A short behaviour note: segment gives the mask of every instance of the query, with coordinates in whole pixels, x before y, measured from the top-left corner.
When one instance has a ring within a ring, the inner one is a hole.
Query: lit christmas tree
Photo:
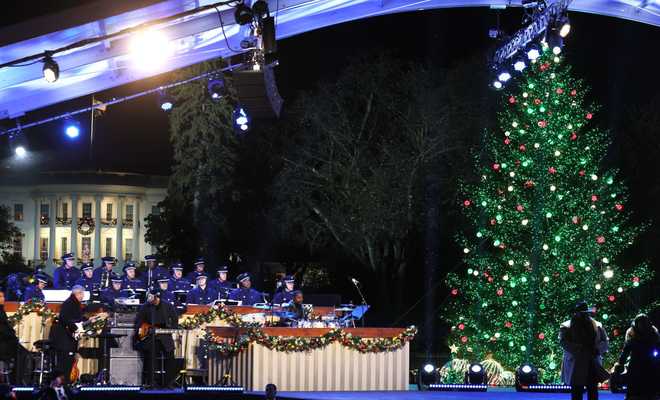
[[[560,59],[546,49],[538,59],[526,68],[517,82],[510,82],[503,97],[503,109],[498,116],[500,131],[490,136],[486,149],[488,163],[479,162],[480,183],[463,187],[464,196],[461,206],[468,222],[459,239],[465,254],[465,268],[448,276],[450,295],[443,317],[453,325],[449,343],[453,358],[476,362],[493,359],[511,372],[524,363],[530,363],[540,369],[543,381],[558,381],[562,353],[557,337],[560,323],[570,318],[570,311],[578,301],[584,299],[597,308],[597,316],[610,336],[612,353],[618,352],[622,344],[622,335],[638,308],[631,299],[633,290],[651,277],[646,265],[631,266],[620,256],[644,228],[629,223],[626,188],[616,180],[616,171],[602,171],[599,167],[609,142],[606,134],[589,125],[595,108],[585,103],[586,86],[574,77]]]

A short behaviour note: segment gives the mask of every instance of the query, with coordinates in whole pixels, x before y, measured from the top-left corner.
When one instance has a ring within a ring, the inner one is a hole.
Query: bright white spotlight
[[[506,82],[511,79],[511,77],[510,73],[509,73],[505,71],[505,72],[500,73],[498,76],[498,80],[502,82]]]
[[[478,364],[473,364],[470,369],[474,373],[480,373],[482,370],[482,366]]]
[[[502,82],[498,81],[500,80],[495,80],[492,84],[495,89],[501,89],[503,86]]]
[[[567,37],[570,32],[571,27],[570,23],[566,22],[561,27],[559,32],[560,36],[564,38]]]
[[[515,62],[513,66],[515,71],[520,72],[522,72],[526,67],[525,61],[519,60]]]
[[[73,125],[68,125],[65,129],[65,133],[69,138],[74,139],[78,137],[80,133],[78,126],[71,124]]]
[[[131,40],[130,46],[132,57],[136,67],[143,70],[152,70],[159,67],[172,55],[173,49],[172,45],[162,32],[156,31],[143,31],[134,35]]]
[[[425,364],[423,368],[426,373],[432,373],[434,371],[435,367],[431,364]]]
[[[532,367],[529,365],[524,365],[521,369],[522,372],[526,374],[528,374],[532,371]]]
[[[22,159],[26,157],[27,155],[27,151],[25,147],[21,145],[19,145],[14,149],[16,157],[20,159]]]
[[[529,59],[533,61],[540,57],[540,53],[538,49],[534,48],[531,48],[527,53],[528,60]]]

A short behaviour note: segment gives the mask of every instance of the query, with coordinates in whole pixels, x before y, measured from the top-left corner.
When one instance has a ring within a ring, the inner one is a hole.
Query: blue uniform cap
[[[162,278],[158,279],[158,282],[161,283],[169,282],[169,278]]]
[[[87,264],[83,264],[81,268],[81,271],[89,270],[93,270],[94,269],[93,265],[89,264],[85,263]]]
[[[249,274],[250,273],[242,273],[238,275],[237,278],[238,281],[241,282],[243,281],[251,278]]]
[[[294,276],[290,275],[286,275],[283,279],[283,280],[285,283],[288,282],[295,282],[295,280]]]
[[[183,270],[183,265],[180,263],[173,263],[171,267],[172,270]]]
[[[123,282],[121,278],[120,278],[115,277],[110,280],[114,283],[121,283]]]
[[[197,258],[195,262],[194,261],[193,265],[205,264],[205,261],[203,257],[198,257],[200,258]]]
[[[115,260],[115,258],[110,256],[104,256],[106,257],[102,257],[102,261],[105,262],[114,262]]]
[[[136,269],[136,267],[135,263],[129,262],[131,263],[126,263],[123,268],[123,270],[124,272],[129,269]]]
[[[195,278],[196,281],[202,278],[208,279],[207,275],[202,273],[202,274],[197,275]]]
[[[73,253],[67,253],[62,256],[62,260],[66,261],[67,260],[73,259],[75,258]]]
[[[41,274],[37,274],[36,276],[35,274],[35,279],[40,282],[47,283],[48,283],[48,277],[45,277],[47,276]]]
[[[154,255],[146,255],[144,258],[145,261],[156,261],[156,256]]]
[[[222,272],[228,273],[228,266],[224,265],[223,265],[219,267],[217,272],[219,273]]]

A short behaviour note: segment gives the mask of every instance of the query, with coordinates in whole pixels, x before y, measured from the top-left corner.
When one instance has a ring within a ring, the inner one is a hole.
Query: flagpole
[[[95,108],[95,99],[93,94],[92,97],[91,108],[90,129],[90,141],[89,154],[89,158],[90,162],[93,161],[93,148],[94,130]]]

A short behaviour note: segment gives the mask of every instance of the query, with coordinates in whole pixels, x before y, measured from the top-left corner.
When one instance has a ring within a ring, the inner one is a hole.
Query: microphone
[[[361,283],[356,279],[351,277],[350,279],[352,283],[356,286],[357,286]]]

